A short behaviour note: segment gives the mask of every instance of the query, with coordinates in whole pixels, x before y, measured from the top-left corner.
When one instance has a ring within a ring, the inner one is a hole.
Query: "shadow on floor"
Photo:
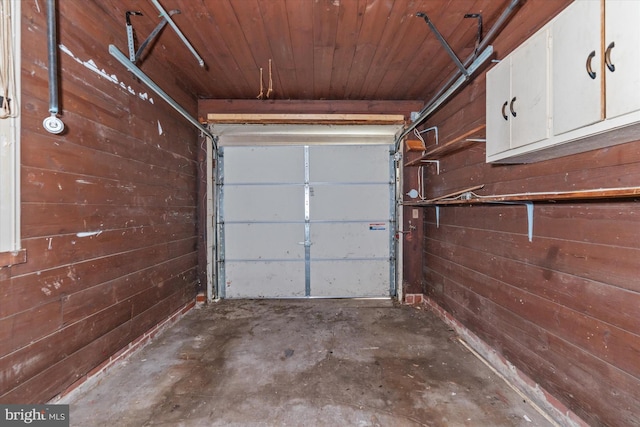
[[[69,398],[71,426],[502,426],[547,426],[551,424],[463,346],[452,331],[432,313],[382,300],[313,300],[293,300],[221,301],[191,311],[174,326],[162,333],[156,340],[102,377],[92,389],[80,391]]]

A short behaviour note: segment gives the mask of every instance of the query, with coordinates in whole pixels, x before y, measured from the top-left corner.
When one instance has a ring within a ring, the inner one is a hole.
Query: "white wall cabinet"
[[[606,1],[605,45],[606,63],[605,71],[606,79],[606,118],[612,118],[640,110],[640,2],[625,0]]]
[[[513,148],[524,146],[544,139],[549,136],[549,108],[548,104],[549,82],[547,70],[549,66],[548,30],[539,32],[496,66],[487,76],[487,114],[491,113],[493,126],[487,128],[487,139],[500,142],[491,146],[490,156]]]
[[[554,19],[487,73],[487,162],[524,163],[554,158],[640,139],[640,1],[618,0],[577,0]],[[504,118],[500,101],[508,91],[515,103],[517,116]],[[519,84],[517,74],[525,72],[526,99],[512,92]],[[530,123],[520,125],[518,121],[524,115]]]
[[[552,55],[553,106],[553,134],[558,135],[599,121],[604,118],[603,105],[603,86],[601,42],[601,2],[592,0],[585,1],[580,0],[573,3],[551,23],[551,29],[553,46]]]

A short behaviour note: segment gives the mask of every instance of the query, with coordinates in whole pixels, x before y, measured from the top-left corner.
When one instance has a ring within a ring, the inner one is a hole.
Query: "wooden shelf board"
[[[449,195],[439,198],[414,202],[405,202],[405,206],[427,206],[460,205],[483,204],[517,202],[550,202],[576,200],[593,200],[623,198],[635,198],[640,197],[640,187],[626,187],[622,188],[614,188],[570,191],[525,193],[484,196],[471,196],[470,198],[454,199],[444,197],[454,197]],[[467,190],[451,194],[460,195],[473,190]]]

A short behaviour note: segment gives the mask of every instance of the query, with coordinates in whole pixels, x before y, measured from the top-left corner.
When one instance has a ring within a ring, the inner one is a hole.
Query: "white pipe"
[[[214,138],[208,129],[201,124],[198,120],[193,117],[181,106],[175,101],[154,82],[126,57],[118,48],[113,45],[109,45],[109,53],[122,64],[140,80],[144,83],[196,127],[205,135],[211,138],[215,150],[217,150]]]
[[[61,134],[64,130],[64,123],[57,116],[59,111],[58,100],[58,73],[57,54],[56,31],[56,4],[55,0],[47,0],[47,35],[49,71],[49,110],[50,116],[43,120],[43,126],[49,133],[56,134]]]
[[[164,9],[157,0],[151,0],[160,13],[162,18],[164,18],[174,30],[183,42],[197,59],[199,63],[200,67],[204,67],[205,64],[203,60],[198,54],[190,43],[184,35],[173,21],[168,13]]]

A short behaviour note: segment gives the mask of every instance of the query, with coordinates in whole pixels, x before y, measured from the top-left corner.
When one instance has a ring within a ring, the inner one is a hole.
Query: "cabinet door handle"
[[[503,120],[508,120],[508,117],[505,111],[506,108],[508,104],[508,100],[507,102],[506,100],[502,107],[501,111],[502,113],[502,117],[505,119]]]
[[[514,98],[512,99],[509,106],[510,110],[511,113],[513,117],[516,117],[517,114],[516,113],[514,110],[514,102],[516,101],[516,97],[512,97]]]
[[[615,42],[611,42],[608,46],[605,52],[605,61],[607,68],[612,72],[616,71],[615,70],[615,65],[611,63],[611,57],[610,59],[611,49],[615,47]]]
[[[586,68],[588,75],[593,79],[597,78],[596,77],[596,73],[592,70],[591,62],[593,58],[594,58],[596,54],[595,50],[589,54],[589,55],[586,62]]]

